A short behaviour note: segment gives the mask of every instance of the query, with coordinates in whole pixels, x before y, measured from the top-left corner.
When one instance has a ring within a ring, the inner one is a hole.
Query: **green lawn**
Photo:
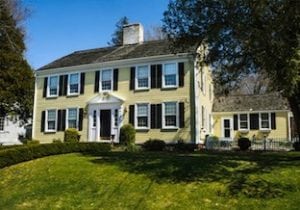
[[[86,156],[79,154],[70,154],[47,157],[0,169],[0,209],[133,209],[249,209],[300,209],[300,153],[250,153],[245,155],[237,153],[198,153],[187,155],[160,153],[135,153],[131,154],[119,152],[113,152],[100,156]]]

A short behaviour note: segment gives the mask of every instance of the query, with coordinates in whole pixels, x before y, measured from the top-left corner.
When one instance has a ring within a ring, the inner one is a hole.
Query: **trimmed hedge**
[[[71,143],[75,143],[79,142],[80,138],[80,135],[77,129],[73,128],[68,128],[70,129],[65,130],[64,135],[64,142]]]
[[[185,143],[184,141],[180,140],[174,145],[174,147],[175,151],[180,152],[193,152],[197,149],[197,145],[192,143]]]
[[[166,144],[163,140],[155,139],[150,139],[146,141],[142,146],[143,149],[147,151],[161,151],[165,150]]]
[[[238,145],[241,151],[245,151],[249,149],[251,146],[251,142],[248,138],[242,137],[243,138],[239,138],[238,141]]]
[[[30,145],[26,145],[18,147],[0,150],[0,168],[27,161],[47,156],[69,153],[77,152],[81,153],[96,154],[103,152],[108,152],[112,149],[110,144],[96,143],[61,143],[59,144],[55,143],[53,144],[48,144]]]

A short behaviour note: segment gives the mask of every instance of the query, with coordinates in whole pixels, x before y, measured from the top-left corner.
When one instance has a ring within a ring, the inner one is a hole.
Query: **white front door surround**
[[[113,96],[107,93],[108,94],[100,94],[88,102],[88,141],[93,142],[110,142],[119,143],[119,136],[120,128],[122,124],[123,108],[122,104],[123,100],[115,96]],[[101,137],[101,127],[106,122],[110,123],[110,125],[105,125],[106,129],[110,128],[110,137]],[[100,118],[106,110],[108,114],[110,110],[110,119],[106,120]]]

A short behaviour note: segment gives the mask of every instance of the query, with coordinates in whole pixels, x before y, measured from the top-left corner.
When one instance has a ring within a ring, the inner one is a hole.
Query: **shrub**
[[[240,150],[244,151],[248,150],[251,145],[251,143],[249,139],[244,137],[240,138],[238,140],[238,145],[240,149]]]
[[[62,143],[60,144],[42,144],[28,145],[24,145],[17,147],[9,148],[0,150],[0,168],[27,161],[47,156],[61,154],[77,152],[91,154],[98,154],[102,152],[107,152],[111,150],[111,144],[95,143]]]
[[[123,125],[120,130],[120,143],[125,144],[126,146],[130,145],[135,144],[135,136],[136,132],[134,128],[131,124],[125,124],[127,125]]]
[[[164,141],[157,139],[149,139],[149,140],[145,142],[142,146],[144,150],[149,151],[163,151],[165,149],[166,145]]]
[[[174,145],[174,147],[175,151],[180,152],[193,152],[197,147],[197,145],[195,144],[190,143],[186,143],[181,139],[179,140],[178,140],[177,144]]]
[[[73,128],[68,128],[70,129],[65,130],[64,137],[64,142],[73,143],[79,142],[80,139],[80,135],[77,129]]]
[[[295,151],[300,151],[300,141],[297,141],[293,143],[293,148],[294,146]]]

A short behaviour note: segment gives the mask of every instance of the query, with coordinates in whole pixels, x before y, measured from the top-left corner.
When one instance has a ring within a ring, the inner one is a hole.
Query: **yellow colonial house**
[[[212,133],[212,118],[213,88],[212,81],[208,67],[199,68],[196,53],[199,48],[198,46],[172,48],[170,43],[166,40],[144,42],[143,37],[143,28],[141,24],[133,24],[123,27],[123,45],[78,51],[54,61],[36,71],[34,111],[33,124],[33,138],[38,140],[42,143],[50,143],[55,139],[63,140],[65,128],[77,128],[81,135],[81,141],[96,142],[105,142],[110,141],[119,142],[119,132],[122,125],[130,123],[135,127],[137,143],[141,143],[151,138],[161,139],[168,143],[176,142],[180,139],[190,143],[202,143],[206,134]]]
[[[240,95],[215,98],[213,106],[213,133],[221,139],[224,140],[232,140],[237,139],[241,136],[256,140],[261,140],[265,138],[282,141],[286,141],[290,140],[296,135],[291,128],[293,123],[292,115],[287,100],[278,93],[268,93],[270,94],[252,95]]]

